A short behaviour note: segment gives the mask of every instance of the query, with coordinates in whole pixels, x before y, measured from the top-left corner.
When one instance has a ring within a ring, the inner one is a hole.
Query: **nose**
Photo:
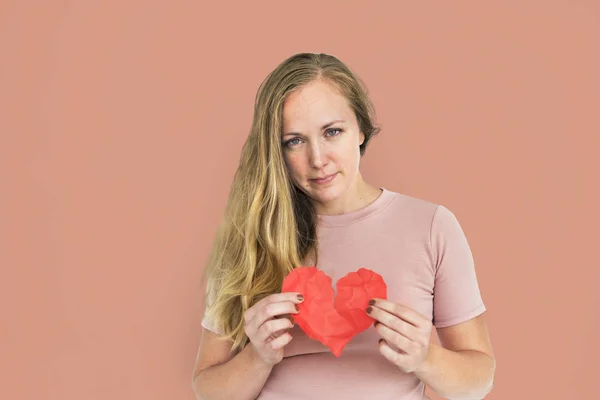
[[[325,154],[324,150],[319,143],[313,143],[310,147],[309,158],[309,162],[312,167],[318,169],[322,168],[324,164]]]

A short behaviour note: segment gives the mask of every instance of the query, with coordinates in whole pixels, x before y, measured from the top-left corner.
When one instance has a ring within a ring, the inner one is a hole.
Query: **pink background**
[[[596,1],[528,1],[428,3],[422,2],[293,2],[226,2],[211,4],[193,1],[62,1],[0,1],[0,398],[57,400],[192,399],[191,378],[199,339],[203,300],[199,280],[228,192],[241,147],[250,128],[255,91],[268,72],[289,55],[305,51],[331,53],[347,63],[368,85],[382,130],[366,153],[361,169],[371,183],[448,206],[457,215],[472,247],[498,365],[494,389],[488,399],[591,399],[597,396],[600,325],[600,261],[595,250],[599,238],[600,60],[600,4]]]

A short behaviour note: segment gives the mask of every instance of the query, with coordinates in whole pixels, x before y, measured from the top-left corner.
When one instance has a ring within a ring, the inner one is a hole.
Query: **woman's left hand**
[[[384,357],[397,366],[405,373],[411,373],[423,368],[428,356],[432,329],[432,322],[421,314],[407,307],[391,301],[382,299],[372,299],[366,313],[376,320],[374,327],[382,339],[379,340],[379,351]]]

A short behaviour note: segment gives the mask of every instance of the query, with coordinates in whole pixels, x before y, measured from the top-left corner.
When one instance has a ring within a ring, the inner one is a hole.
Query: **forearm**
[[[475,351],[452,351],[431,343],[428,357],[422,367],[415,372],[418,378],[438,394],[450,400],[473,400],[482,399],[489,393],[492,388],[495,369],[495,361],[486,354]]]
[[[251,345],[247,345],[244,349],[230,360],[224,363],[212,366],[201,371],[194,380],[193,384],[196,397],[199,400],[233,399],[246,400],[253,400],[257,398],[272,370],[272,366],[268,366],[261,362],[252,351]]]

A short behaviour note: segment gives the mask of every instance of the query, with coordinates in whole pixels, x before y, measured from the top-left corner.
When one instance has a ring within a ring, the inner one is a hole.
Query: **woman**
[[[373,123],[374,110],[360,79],[335,57],[324,54],[301,53],[288,58],[269,75],[258,90],[251,132],[244,146],[227,205],[206,272],[208,279],[208,306],[194,371],[193,388],[198,399],[359,399],[426,399],[425,386],[450,399],[482,399],[492,387],[495,362],[484,318],[485,307],[479,291],[471,252],[455,215],[442,206],[370,185],[363,178],[358,166],[370,140],[380,130]],[[381,274],[387,285],[387,299],[373,299],[366,311],[376,321],[373,327],[353,337],[339,358],[318,341],[309,338],[292,320],[303,293],[281,293],[283,278],[297,266],[316,266],[335,281],[362,266]],[[429,342],[434,325],[440,340],[439,346]]]

